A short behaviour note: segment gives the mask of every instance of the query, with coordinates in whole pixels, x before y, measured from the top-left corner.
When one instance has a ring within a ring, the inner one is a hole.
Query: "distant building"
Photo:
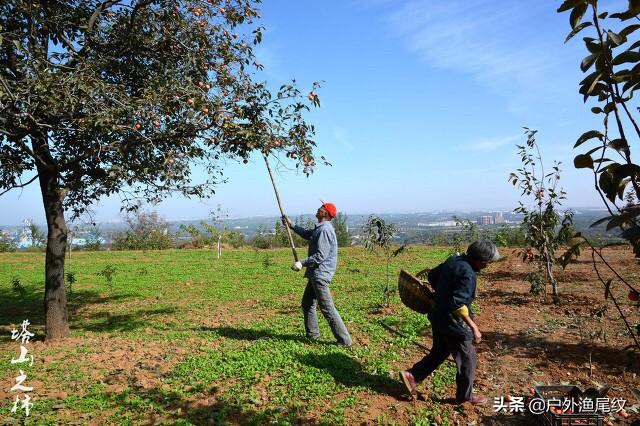
[[[494,218],[495,217],[486,215],[487,216],[481,216],[477,217],[477,221],[476,219],[478,225],[492,225],[494,222]]]
[[[443,221],[427,223],[419,223],[418,222],[417,227],[456,227],[458,222],[451,220],[448,221]]]
[[[494,220],[494,224],[501,224],[505,223],[505,220],[501,211],[497,211],[499,212],[495,212],[493,216]]]
[[[30,226],[31,226],[31,221],[28,219],[24,219],[22,227],[17,229],[15,234],[14,241],[17,247],[21,249],[32,247],[32,243],[33,243]]]

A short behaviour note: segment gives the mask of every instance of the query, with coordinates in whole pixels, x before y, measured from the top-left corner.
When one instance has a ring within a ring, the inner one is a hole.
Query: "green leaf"
[[[587,3],[586,2],[586,0],[565,0],[557,10],[558,14],[559,13],[572,9],[581,4]]]
[[[578,154],[574,159],[574,164],[575,168],[589,168],[593,169],[593,160],[591,156],[586,154]]]
[[[595,71],[590,74],[588,74],[580,83],[579,82],[580,86],[591,85],[591,84],[596,77],[600,74],[598,71]]]
[[[615,200],[617,193],[618,185],[617,181],[614,185],[612,173],[610,173],[607,169],[600,174],[599,183],[599,187],[604,193],[607,198],[613,203]]]
[[[585,72],[593,65],[599,56],[600,54],[599,52],[597,53],[593,53],[582,60],[580,67],[583,72]]]
[[[628,147],[626,140],[618,138],[611,141],[607,144],[607,146],[614,149],[619,152],[622,152],[629,148]]]
[[[635,63],[639,61],[640,61],[640,52],[634,51],[628,51],[630,50],[623,52],[617,56],[612,60],[612,65],[618,65],[629,62],[631,63]]]
[[[630,179],[625,179],[621,181],[618,187],[618,198],[621,200],[623,200],[626,187],[630,181]]]
[[[615,46],[618,46],[626,42],[626,36],[617,34],[610,30],[608,30],[607,33],[609,40],[612,41]]]
[[[602,53],[604,49],[600,41],[590,37],[584,37],[583,39],[587,48],[587,50],[591,53]]]
[[[611,220],[614,217],[612,216],[609,216],[599,219],[591,224],[591,225],[588,227],[593,228]]]
[[[602,73],[599,73],[594,79],[590,86],[589,87],[586,92],[587,96],[591,94],[598,83],[599,79],[602,77]]]
[[[613,162],[615,163],[612,163],[603,168],[602,171],[609,171],[607,172],[612,173],[619,167],[621,166],[619,165],[621,164]]]
[[[605,105],[604,110],[603,110],[605,114],[608,114],[614,111],[615,109],[615,102],[610,102]]]
[[[604,135],[600,132],[596,130],[591,130],[584,133],[579,137],[574,146],[574,148],[575,148],[587,141],[594,138],[597,138],[601,140],[604,138]]]
[[[594,25],[590,22],[583,22],[572,30],[567,36],[565,39],[564,43],[566,43],[577,34],[585,28]]]
[[[634,24],[626,27],[619,32],[620,35],[626,37],[638,29],[640,29],[640,24]]]
[[[582,18],[587,10],[588,6],[585,2],[576,6],[572,11],[570,15],[570,24],[573,30],[574,29],[580,24]]]
[[[598,164],[612,161],[611,159],[604,157],[602,158],[594,159],[594,163]]]
[[[616,83],[621,83],[629,80],[632,76],[631,71],[630,71],[626,69],[616,72],[613,76],[613,82]]]
[[[621,180],[626,177],[630,177],[635,178],[640,176],[640,166],[633,164],[623,164],[616,168],[613,173],[614,178]]]
[[[603,149],[603,147],[601,146],[599,146],[592,149],[585,153],[586,155],[590,155],[594,153],[599,150]],[[594,161],[595,163],[595,160]]]
[[[606,227],[607,231],[620,226],[639,216],[640,214],[640,209],[636,208],[633,208],[613,217],[608,223]]]

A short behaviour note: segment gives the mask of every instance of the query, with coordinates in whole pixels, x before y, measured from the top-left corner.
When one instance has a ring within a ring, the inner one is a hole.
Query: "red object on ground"
[[[640,295],[637,291],[633,290],[631,290],[628,294],[628,296],[629,300],[633,301],[637,301],[640,300]]]

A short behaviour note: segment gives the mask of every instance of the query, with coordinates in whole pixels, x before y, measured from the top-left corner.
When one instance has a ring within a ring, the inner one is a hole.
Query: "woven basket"
[[[430,309],[433,298],[433,293],[425,284],[409,273],[401,269],[399,276],[398,283],[399,296],[404,305],[413,310],[420,313],[426,314]]]

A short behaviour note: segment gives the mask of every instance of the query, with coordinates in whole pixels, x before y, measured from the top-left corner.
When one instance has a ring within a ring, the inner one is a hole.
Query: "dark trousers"
[[[472,341],[459,340],[451,336],[445,335],[434,331],[433,336],[433,345],[431,351],[421,360],[414,365],[409,371],[418,383],[422,381],[440,366],[447,358],[451,354],[455,361],[457,368],[456,382],[457,386],[456,396],[456,400],[461,401],[466,401],[471,398],[477,361],[476,351]]]

